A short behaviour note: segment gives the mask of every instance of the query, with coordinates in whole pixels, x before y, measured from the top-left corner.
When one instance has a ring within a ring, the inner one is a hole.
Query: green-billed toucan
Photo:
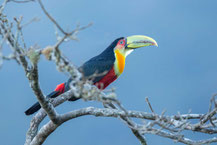
[[[95,85],[100,89],[104,89],[121,75],[124,69],[125,65],[125,60],[126,56],[130,54],[134,49],[146,46],[154,45],[152,46],[158,46],[156,41],[153,39],[149,37],[141,35],[132,35],[134,36],[127,37],[123,37],[119,38],[114,41],[100,54],[92,58],[86,62],[80,67],[78,69],[83,75],[83,77],[92,80],[94,85]],[[69,85],[72,79],[71,78],[65,83],[59,84],[54,91],[47,96],[49,98],[54,98],[70,89]],[[30,115],[37,111],[41,108],[40,104],[37,102],[27,110],[25,112],[26,115]],[[74,98],[73,97],[68,101],[74,101],[80,98]]]

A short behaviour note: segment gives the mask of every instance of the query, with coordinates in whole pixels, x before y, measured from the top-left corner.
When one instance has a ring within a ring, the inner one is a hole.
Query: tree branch
[[[122,118],[127,117],[131,117],[144,119],[148,119],[155,120],[157,116],[152,114],[154,113],[148,113],[136,111],[127,111],[127,112],[120,110],[108,108],[102,108],[86,107],[88,108],[84,108],[77,110],[72,111],[62,115],[60,115],[61,120],[60,120],[59,124],[55,124],[51,122],[49,122],[43,126],[33,140],[31,144],[36,145],[42,144],[49,135],[63,123],[72,119],[74,119],[82,116],[91,115],[98,117],[113,117],[118,118],[121,116]],[[187,138],[182,137],[182,136],[171,133],[166,132],[161,130],[147,127],[141,129],[141,127],[137,128],[138,127],[134,126],[134,130],[141,131],[143,135],[144,134],[148,133],[149,134],[154,134],[165,137],[187,144],[204,144],[208,143],[217,142],[217,138],[213,138],[208,140],[198,141],[193,141]],[[194,113],[193,115],[189,114],[190,115],[192,119],[196,119]],[[168,118],[170,117],[165,117]]]

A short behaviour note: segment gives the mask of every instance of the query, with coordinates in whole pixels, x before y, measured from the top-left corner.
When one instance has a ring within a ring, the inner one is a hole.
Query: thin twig
[[[8,0],[9,2],[22,3],[35,2],[35,0]]]
[[[45,14],[56,26],[64,35],[68,35],[67,34],[57,22],[47,11],[41,1],[42,0],[38,0],[39,4],[41,8]]]
[[[152,113],[156,114],[155,113],[149,101],[148,97],[145,98],[147,103],[149,107],[152,112]]]

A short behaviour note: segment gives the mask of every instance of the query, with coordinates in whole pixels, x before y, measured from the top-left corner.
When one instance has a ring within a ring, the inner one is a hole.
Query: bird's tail
[[[36,102],[35,104],[30,107],[30,108],[25,111],[26,116],[27,115],[30,115],[38,111],[41,107],[39,103],[40,102]],[[47,97],[48,98],[54,98],[58,96],[60,94],[59,91],[54,91],[50,93]]]
[[[30,115],[38,111],[41,107],[39,103],[40,102],[37,102],[33,105],[27,110],[25,112],[26,115]]]
[[[68,84],[70,83],[71,79],[66,83],[64,83],[57,85],[57,86],[55,90],[56,91],[51,92],[48,96],[47,94],[47,98],[54,98],[68,90],[69,90],[69,88]],[[38,111],[41,107],[39,103],[40,102],[37,102],[33,105],[27,110],[25,112],[26,115],[30,115]],[[71,97],[73,98],[69,99],[69,101],[75,101],[79,99],[80,98],[75,97]]]

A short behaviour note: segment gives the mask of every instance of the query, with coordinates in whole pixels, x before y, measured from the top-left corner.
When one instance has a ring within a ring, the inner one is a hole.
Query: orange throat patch
[[[118,77],[123,71],[125,66],[125,56],[117,49],[113,52],[115,52],[115,56],[116,58],[115,62],[115,66],[114,69],[115,67],[115,72]]]

